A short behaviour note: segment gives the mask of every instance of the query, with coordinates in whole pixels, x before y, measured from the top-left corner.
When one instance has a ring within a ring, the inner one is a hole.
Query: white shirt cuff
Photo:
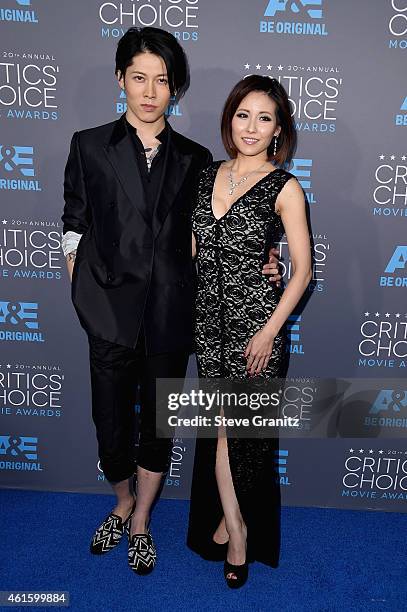
[[[61,243],[62,249],[65,257],[70,253],[76,250],[82,235],[78,233],[72,231],[68,231],[63,235]]]

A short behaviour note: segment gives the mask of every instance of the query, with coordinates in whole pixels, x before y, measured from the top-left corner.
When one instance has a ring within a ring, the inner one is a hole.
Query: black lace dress
[[[218,160],[201,173],[196,204],[193,216],[193,230],[197,240],[198,286],[196,309],[196,350],[199,376],[205,378],[223,378],[240,379],[247,378],[246,363],[243,353],[250,339],[269,320],[283,292],[260,273],[268,255],[269,248],[280,240],[283,230],[280,218],[275,211],[275,201],[280,191],[292,175],[281,169],[277,169],[265,176],[235,202],[224,216],[217,220],[213,214],[212,195],[217,171],[222,162]],[[278,564],[280,541],[280,492],[275,464],[278,439],[244,439],[228,437],[228,450],[231,473],[238,502],[248,529],[248,560],[257,560],[274,567]],[[217,439],[198,439],[196,444],[187,545],[206,559],[225,559],[225,550],[213,543],[212,537],[223,515],[215,474],[216,447]],[[260,377],[284,377],[286,372],[286,333],[284,327],[275,339],[271,359]]]

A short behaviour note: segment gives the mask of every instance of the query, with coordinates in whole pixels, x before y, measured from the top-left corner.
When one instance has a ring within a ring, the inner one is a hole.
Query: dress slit
[[[282,188],[293,176],[284,170],[276,169],[264,177],[236,202],[222,218],[216,220],[212,207],[212,196],[215,178],[221,162],[216,162],[202,172],[193,217],[193,226],[198,248],[198,286],[196,306],[196,350],[199,378],[247,380],[246,362],[242,354],[250,339],[267,321],[280,300],[283,291],[271,284],[261,273],[266,250],[281,239],[283,229],[280,217],[275,211],[275,201]],[[273,567],[278,565],[280,546],[280,490],[275,460],[278,449],[278,438],[239,438],[230,436],[226,427],[229,466],[237,500],[248,531],[247,554],[249,562],[256,560]],[[217,485],[215,469],[216,463],[217,438],[201,438],[198,431],[195,453],[187,543],[190,548],[206,559],[221,560],[226,556],[225,548],[214,543],[213,536],[224,514]],[[283,327],[274,340],[272,356],[266,369],[258,376],[262,379],[284,378],[287,366],[286,331]]]

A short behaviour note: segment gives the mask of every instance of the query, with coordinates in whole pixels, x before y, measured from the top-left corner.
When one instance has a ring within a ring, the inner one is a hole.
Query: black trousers
[[[135,472],[136,456],[135,436],[136,420],[135,405],[138,397],[137,390],[140,385],[140,432],[137,465],[153,472],[166,472],[169,465],[172,447],[172,439],[156,438],[156,378],[185,378],[189,354],[185,351],[147,356],[145,352],[144,334],[141,330],[137,347],[133,349],[109,342],[88,334],[90,354],[91,388],[92,392],[92,415],[96,428],[99,457],[105,477],[111,482],[118,482],[128,478]]]

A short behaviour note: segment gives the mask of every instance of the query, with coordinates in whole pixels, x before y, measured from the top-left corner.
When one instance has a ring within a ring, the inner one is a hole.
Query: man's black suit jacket
[[[72,231],[83,234],[78,246],[72,281],[72,299],[81,323],[87,332],[108,341],[135,348],[141,325],[144,321],[147,354],[153,354],[191,348],[193,343],[193,308],[195,284],[195,272],[191,249],[191,216],[199,173],[212,159],[210,152],[200,145],[182,136],[169,127],[169,140],[166,148],[164,170],[152,220],[146,214],[146,203],[134,149],[124,116],[116,122],[74,133],[65,172],[64,197],[63,232]]]

